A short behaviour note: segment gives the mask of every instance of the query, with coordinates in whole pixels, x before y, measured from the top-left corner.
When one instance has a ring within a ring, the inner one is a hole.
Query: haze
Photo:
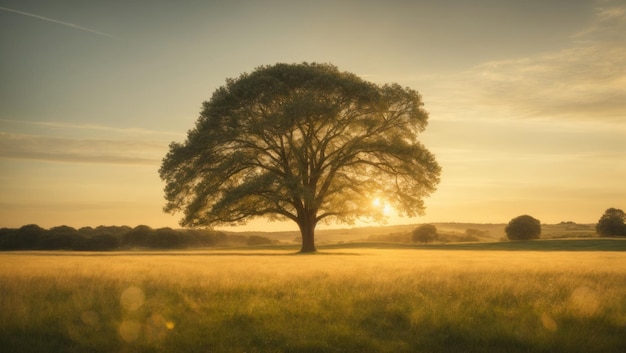
[[[563,221],[594,223],[608,207],[626,207],[626,60],[626,1],[489,1],[246,1],[177,3],[162,1],[111,2],[107,1],[44,2],[0,0],[0,50],[3,54],[0,76],[0,228],[35,223],[41,226],[151,225],[176,227],[179,216],[162,213],[164,186],[156,173],[171,141],[184,141],[186,132],[194,126],[202,102],[228,79],[259,66],[281,62],[329,62],[375,83],[397,83],[419,90],[430,114],[430,123],[421,138],[443,168],[439,189],[426,202],[426,216],[415,219],[391,218],[388,223],[439,222],[503,223],[520,214],[529,214],[548,224]],[[267,230],[295,229],[293,224],[254,222],[248,228]]]

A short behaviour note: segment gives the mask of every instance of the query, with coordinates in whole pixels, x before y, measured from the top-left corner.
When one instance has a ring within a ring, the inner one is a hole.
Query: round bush
[[[614,208],[608,208],[597,223],[596,228],[597,233],[601,236],[626,236],[626,214],[623,210]]]
[[[541,225],[540,221],[528,215],[523,215],[512,219],[508,224],[505,229],[506,234],[508,239],[513,240],[522,240],[539,239],[541,232]]]

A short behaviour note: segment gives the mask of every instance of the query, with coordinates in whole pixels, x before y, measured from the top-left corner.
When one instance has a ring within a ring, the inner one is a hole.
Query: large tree
[[[381,208],[372,206],[372,199],[383,198],[402,215],[413,216],[424,213],[423,198],[433,192],[439,180],[440,168],[434,157],[418,140],[418,134],[426,128],[428,115],[417,91],[396,84],[378,85],[364,81],[352,73],[342,72],[332,65],[303,63],[263,66],[236,79],[228,79],[225,85],[216,90],[209,101],[205,102],[195,128],[189,131],[185,143],[172,143],[159,172],[165,183],[166,212],[184,212],[180,225],[195,227],[243,223],[258,216],[273,220],[292,220],[298,224],[302,237],[302,252],[315,252],[314,231],[318,223],[332,221],[351,223],[360,218],[378,219],[384,216]]]

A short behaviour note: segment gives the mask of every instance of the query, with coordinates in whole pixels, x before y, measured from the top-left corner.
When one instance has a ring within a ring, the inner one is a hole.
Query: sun
[[[372,200],[372,205],[374,208],[381,209],[383,214],[383,215],[387,216],[391,214],[393,210],[391,206],[384,200],[378,197],[377,197]]]

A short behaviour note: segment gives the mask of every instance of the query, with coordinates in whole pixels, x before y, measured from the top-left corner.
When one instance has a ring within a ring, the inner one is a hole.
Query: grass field
[[[0,350],[8,352],[626,352],[626,252],[622,251],[624,241],[609,239],[614,245],[585,243],[588,248],[605,251],[567,251],[579,242],[560,244],[560,251],[466,249],[462,251],[432,248],[369,248],[365,246],[326,248],[316,255],[296,255],[293,250],[268,249],[251,251],[246,249],[115,253],[20,252],[0,254]]]

